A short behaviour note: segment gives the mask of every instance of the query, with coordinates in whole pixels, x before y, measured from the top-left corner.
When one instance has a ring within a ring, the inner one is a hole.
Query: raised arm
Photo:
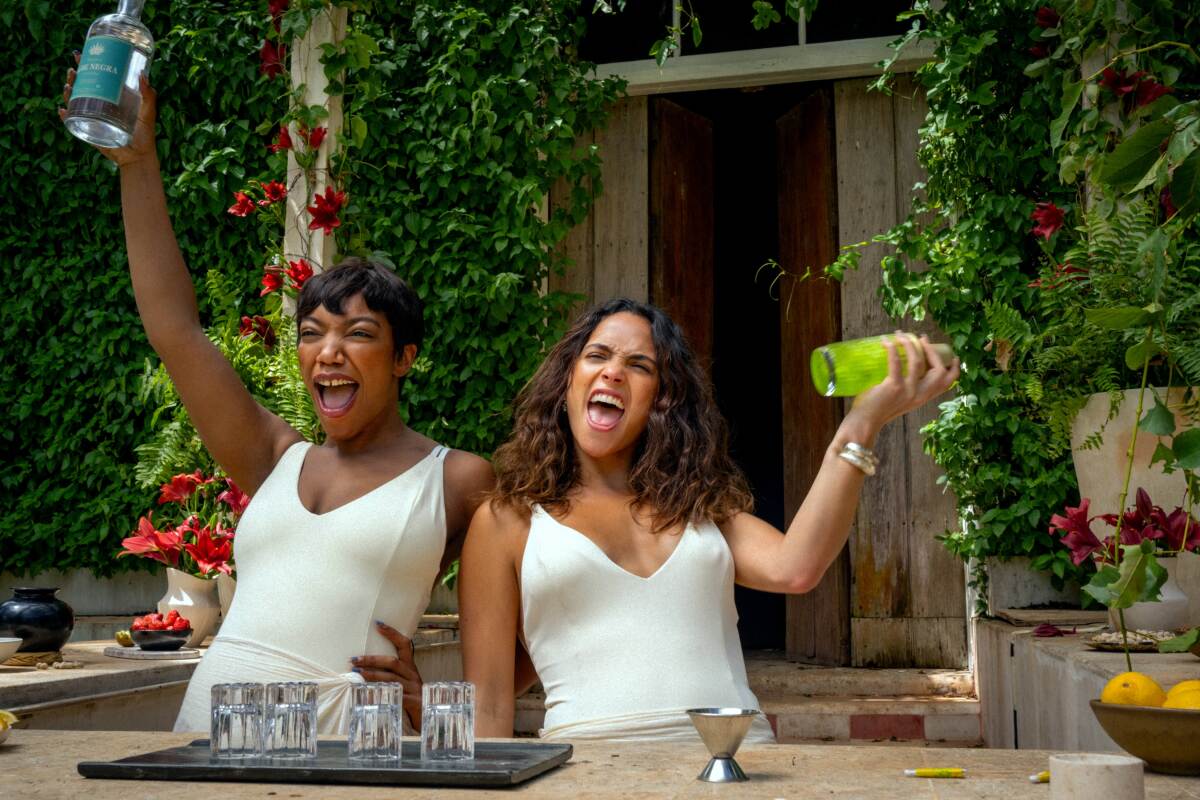
[[[520,609],[518,574],[520,554],[528,534],[529,521],[511,511],[494,508],[486,502],[479,507],[472,521],[463,550],[459,581],[460,618],[465,678],[476,685],[476,734],[480,737],[512,737],[515,701],[514,678]]]
[[[825,452],[823,463],[806,497],[784,535],[773,526],[748,513],[739,514],[721,525],[733,555],[738,583],[755,589],[793,594],[804,593],[814,588],[847,541],[866,474],[838,455],[848,442],[872,448],[882,427],[891,420],[917,408],[948,389],[959,376],[958,360],[946,365],[924,337],[917,341],[905,336],[897,337],[906,351],[907,363],[916,366],[903,376],[895,344],[889,341],[889,376],[883,383],[860,396],[845,418]]]
[[[254,494],[287,446],[302,438],[288,424],[256,403],[228,361],[208,339],[200,323],[192,281],[171,227],[154,140],[156,95],[143,76],[141,85],[143,99],[133,140],[128,147],[99,150],[119,166],[122,204],[128,257],[136,302],[149,342],[161,358],[201,438],[216,461],[247,493]],[[75,75],[71,70],[63,99],[68,99]]]

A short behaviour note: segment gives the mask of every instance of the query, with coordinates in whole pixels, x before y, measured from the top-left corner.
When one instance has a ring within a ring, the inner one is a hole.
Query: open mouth
[[[608,431],[615,428],[625,413],[625,405],[623,400],[616,395],[602,390],[597,390],[590,396],[587,408],[587,418],[590,425],[595,429],[602,431]]]
[[[340,378],[319,378],[314,381],[318,404],[322,413],[327,416],[335,417],[346,413],[353,403],[357,393],[358,387],[357,383],[348,379]]]

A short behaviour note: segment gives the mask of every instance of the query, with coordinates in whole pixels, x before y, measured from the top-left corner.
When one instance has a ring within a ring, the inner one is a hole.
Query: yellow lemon
[[[1101,694],[1101,701],[1105,703],[1144,706],[1161,707],[1166,699],[1166,695],[1159,684],[1151,677],[1139,672],[1126,672],[1118,675],[1108,682]]]
[[[1200,690],[1200,680],[1185,680],[1174,685],[1167,693],[1167,698],[1171,699],[1184,692],[1188,692]]]
[[[0,710],[0,730],[4,730],[17,721],[17,717],[10,712],[4,710]]]
[[[1168,697],[1162,708],[1185,709],[1200,710],[1200,689],[1193,689],[1195,690],[1176,693],[1173,697]]]

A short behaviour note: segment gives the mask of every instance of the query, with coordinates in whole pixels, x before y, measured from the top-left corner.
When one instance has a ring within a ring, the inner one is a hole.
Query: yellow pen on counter
[[[1044,770],[1036,774],[1030,775],[1028,779],[1032,783],[1036,784],[1043,783],[1050,783],[1050,774],[1049,770]]]
[[[930,778],[965,778],[965,769],[961,768],[919,768],[917,769],[907,769],[903,771],[906,777]]]

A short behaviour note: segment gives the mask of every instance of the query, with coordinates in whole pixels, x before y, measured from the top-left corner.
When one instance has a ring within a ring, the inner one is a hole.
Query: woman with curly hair
[[[545,738],[662,739],[695,737],[684,709],[700,706],[759,707],[748,684],[736,626],[733,583],[765,591],[801,594],[813,588],[845,543],[865,477],[875,469],[872,447],[882,426],[946,390],[958,376],[958,363],[944,364],[926,340],[902,335],[887,343],[890,375],[882,384],[859,397],[837,431],[810,492],[785,533],[752,515],[752,492],[728,453],[726,426],[715,405],[709,381],[676,324],[659,308],[620,298],[585,313],[554,348],[516,401],[514,431],[494,456],[498,487],[472,520],[462,557],[460,597],[466,678],[477,685],[477,735],[511,736],[515,693],[532,683],[529,660],[546,690]],[[747,741],[773,741],[769,725],[759,716]],[[898,346],[914,368],[903,374]]]

